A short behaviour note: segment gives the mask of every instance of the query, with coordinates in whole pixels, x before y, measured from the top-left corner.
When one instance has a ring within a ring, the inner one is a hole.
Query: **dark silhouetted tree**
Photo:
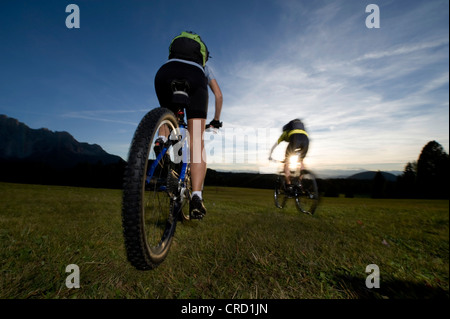
[[[434,141],[430,141],[423,148],[417,163],[417,181],[419,196],[430,198],[449,198],[449,156],[438,142]]]
[[[412,162],[408,162],[404,169],[403,173],[398,179],[398,193],[401,197],[412,198],[416,197],[416,189],[417,167],[417,162],[416,161]]]

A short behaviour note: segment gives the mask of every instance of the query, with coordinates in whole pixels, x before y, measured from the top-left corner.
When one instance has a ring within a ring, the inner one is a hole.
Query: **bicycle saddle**
[[[172,103],[175,105],[180,106],[184,106],[182,107],[189,105],[190,100],[189,95],[189,88],[190,90],[189,82],[186,80],[173,80],[171,83],[171,87],[173,94],[172,99]]]

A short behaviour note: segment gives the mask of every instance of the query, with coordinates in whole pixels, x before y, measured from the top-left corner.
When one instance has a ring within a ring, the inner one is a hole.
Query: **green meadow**
[[[406,200],[355,198],[323,198],[315,216],[299,214],[291,201],[283,211],[274,207],[272,191],[240,188],[210,187],[205,189],[205,204],[209,211],[204,220],[179,223],[168,258],[157,268],[150,271],[137,271],[127,262],[124,249],[121,221],[121,190],[116,190],[0,183],[0,299],[52,299],[59,298],[107,299],[114,298],[184,299],[197,298],[232,299],[362,299],[370,298],[395,299],[449,298],[449,200]],[[80,288],[68,288],[66,265],[77,264],[80,271]],[[366,288],[367,265],[378,265],[380,288]]]

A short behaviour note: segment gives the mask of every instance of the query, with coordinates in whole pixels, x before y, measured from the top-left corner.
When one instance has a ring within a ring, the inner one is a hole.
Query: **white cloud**
[[[146,109],[140,109],[138,110],[95,110],[75,111],[66,113],[61,115],[64,118],[74,118],[87,120],[94,121],[115,123],[129,125],[136,127],[139,123],[135,121],[127,120],[124,119],[124,115],[129,114],[141,113],[149,111]]]
[[[363,56],[356,59],[355,62],[373,59],[379,59],[387,57],[403,55],[407,55],[419,51],[428,49],[432,49],[444,45],[448,45],[448,39],[440,39],[434,41],[428,42],[408,44],[402,44],[395,48],[390,48],[384,51],[369,52],[364,54]]]

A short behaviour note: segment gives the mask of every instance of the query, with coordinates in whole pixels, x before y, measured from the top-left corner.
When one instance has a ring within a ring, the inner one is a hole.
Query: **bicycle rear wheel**
[[[300,176],[296,178],[294,184],[295,200],[296,206],[299,211],[310,215],[314,214],[318,205],[319,199],[318,188],[315,176],[312,172],[306,170],[302,170]]]
[[[282,177],[278,176],[275,183],[274,196],[275,207],[282,209],[285,205],[288,198],[285,192],[285,190],[284,181]]]
[[[138,127],[133,138],[129,153],[128,163],[125,171],[123,196],[122,221],[127,257],[130,263],[139,270],[147,270],[155,268],[166,258],[175,232],[177,215],[180,205],[174,199],[178,186],[178,178],[173,161],[173,147],[167,142],[163,148],[155,148],[155,144],[160,128],[164,126],[173,131],[177,126],[177,120],[171,111],[165,108],[156,108],[145,115]]]

